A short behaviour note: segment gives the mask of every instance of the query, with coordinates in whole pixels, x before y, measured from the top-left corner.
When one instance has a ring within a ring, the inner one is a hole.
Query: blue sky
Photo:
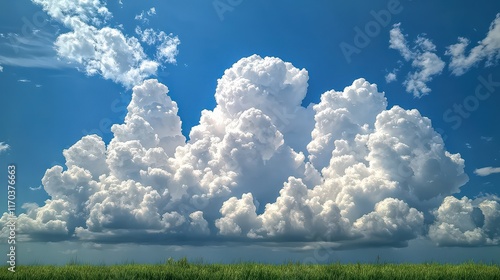
[[[128,254],[145,242],[162,252],[175,246],[173,255],[197,258],[193,245],[206,255],[227,253],[232,259],[246,259],[233,246],[250,246],[255,253],[250,259],[259,260],[264,252],[279,252],[262,261],[283,262],[292,252],[298,260],[316,258],[318,245],[327,242],[334,250],[329,259],[354,261],[362,249],[368,258],[382,251],[388,260],[424,261],[419,245],[430,249],[442,261],[470,260],[470,256],[498,262],[499,227],[500,137],[497,123],[500,86],[500,4],[492,2],[366,1],[335,2],[275,1],[103,1],[25,0],[7,4],[0,10],[0,80],[3,87],[1,102],[0,156],[2,163],[18,165],[17,195],[20,253],[47,251],[45,240],[56,241],[51,253],[91,259],[102,250]],[[214,261],[231,261],[227,258],[213,257]],[[161,262],[165,252],[154,256]],[[447,252],[456,251],[452,260]]]

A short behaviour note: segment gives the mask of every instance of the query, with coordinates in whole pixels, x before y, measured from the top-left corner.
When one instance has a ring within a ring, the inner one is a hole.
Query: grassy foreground
[[[425,264],[342,264],[317,265],[295,264],[273,265],[252,263],[232,264],[190,264],[184,259],[161,265],[126,264],[109,266],[83,265],[49,266],[22,266],[16,267],[16,273],[9,272],[5,266],[0,273],[0,279],[92,279],[210,279],[341,279],[500,279],[500,266],[468,263],[459,265]]]

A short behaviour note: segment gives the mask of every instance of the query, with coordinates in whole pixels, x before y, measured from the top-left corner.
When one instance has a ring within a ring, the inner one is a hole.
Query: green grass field
[[[60,266],[22,266],[16,267],[16,273],[9,272],[5,266],[0,273],[0,279],[96,279],[232,279],[378,279],[500,279],[500,266],[469,263],[457,265],[437,264],[341,264],[318,265],[292,264],[274,265],[253,263],[231,264],[190,264],[184,259],[160,265],[129,264],[108,266],[84,265],[79,264]]]

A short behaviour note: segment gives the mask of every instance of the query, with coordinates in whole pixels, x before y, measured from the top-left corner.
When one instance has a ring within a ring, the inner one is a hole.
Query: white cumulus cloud
[[[435,223],[430,226],[429,233],[430,238],[439,245],[444,246],[469,246],[496,245],[500,244],[500,204],[497,200],[491,199],[484,199],[475,201],[464,197],[461,200],[451,196],[445,198],[442,204],[435,213],[436,219]]]
[[[33,3],[41,5],[46,12],[53,18],[64,23],[64,24],[71,25],[71,21],[75,18],[77,18],[83,22],[98,25],[102,23],[113,16],[105,6],[105,2],[100,0],[49,0],[32,0]]]
[[[386,95],[364,79],[358,79],[341,91],[330,90],[324,93],[319,104],[302,107],[301,103],[307,92],[308,72],[278,58],[253,56],[240,59],[219,79],[215,94],[216,108],[202,112],[199,124],[191,129],[188,142],[181,132],[181,124],[176,103],[170,99],[166,86],[151,78],[135,86],[124,123],[112,125],[113,139],[107,144],[97,135],[87,135],[64,152],[65,166],[55,166],[47,170],[42,180],[43,187],[50,197],[43,205],[26,204],[18,219],[20,238],[31,240],[62,240],[70,238],[95,242],[146,242],[150,243],[224,241],[252,242],[257,241],[334,241],[345,247],[368,246],[404,246],[411,240],[427,234],[440,245],[493,245],[498,240],[499,230],[498,203],[493,199],[485,199],[472,203],[465,199],[455,203],[451,198],[468,180],[461,155],[447,152],[441,137],[433,128],[430,120],[415,110],[406,110],[398,106],[387,108]],[[0,227],[7,223],[7,213],[0,220]],[[457,218],[451,209],[460,209]]]

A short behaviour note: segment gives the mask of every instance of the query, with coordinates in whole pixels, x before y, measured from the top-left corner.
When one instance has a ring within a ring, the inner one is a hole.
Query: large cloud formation
[[[460,154],[452,154],[446,151],[442,138],[432,127],[431,121],[416,110],[406,110],[397,106],[388,109],[384,93],[364,79],[356,80],[342,91],[331,90],[323,94],[319,103],[303,108],[301,103],[307,92],[308,72],[280,59],[254,55],[237,61],[218,81],[215,97],[217,104],[213,110],[203,110],[199,125],[192,128],[188,142],[182,134],[177,105],[167,94],[168,88],[154,79],[146,80],[133,88],[133,94],[124,123],[112,125],[113,139],[107,144],[97,135],[88,135],[63,152],[67,166],[55,166],[47,170],[42,180],[44,188],[51,198],[42,205],[30,204],[24,205],[25,213],[18,216],[19,237],[31,240],[58,240],[73,239],[100,242],[222,242],[227,240],[243,242],[274,241],[314,242],[319,240],[335,242],[341,246],[405,246],[409,240],[425,236],[444,246],[496,245],[500,239],[499,203],[496,197],[472,201],[466,198],[459,200],[453,197],[468,180]],[[7,213],[0,220],[1,227],[7,222]]]

